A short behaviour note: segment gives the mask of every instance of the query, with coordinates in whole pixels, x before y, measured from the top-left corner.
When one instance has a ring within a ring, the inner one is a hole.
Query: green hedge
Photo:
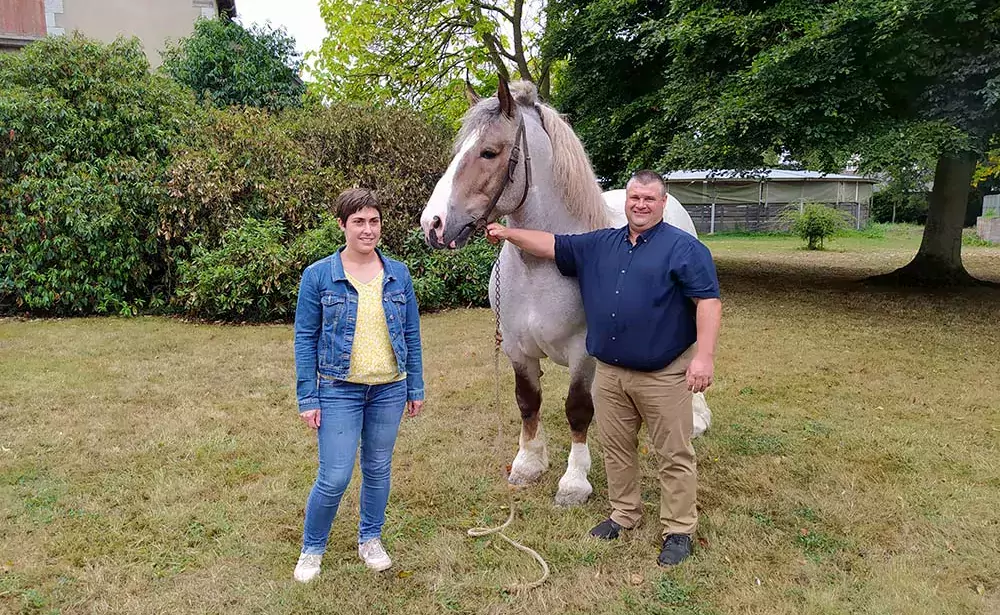
[[[447,162],[448,134],[409,111],[336,105],[325,107],[289,110],[275,115],[259,109],[231,109],[209,112],[210,122],[192,135],[188,146],[177,151],[168,169],[170,199],[162,213],[165,236],[171,241],[184,243],[187,234],[197,232],[202,239],[214,245],[225,231],[239,225],[245,217],[280,220],[287,230],[295,234],[317,225],[342,189],[360,185],[378,191],[384,208],[383,243],[393,250],[401,250],[408,230],[419,224],[419,216]]]
[[[408,238],[448,159],[450,133],[411,111],[347,105],[313,106],[274,113],[254,108],[216,109],[196,103],[193,93],[162,75],[151,73],[138,39],[104,44],[77,36],[51,37],[29,45],[18,54],[0,54],[0,313],[76,314],[121,313],[170,309],[208,318],[267,320],[287,318],[301,268],[333,250],[339,233],[328,217],[333,200],[344,187],[363,186],[377,190],[384,205],[383,247],[391,253],[409,256],[424,275],[420,295],[429,308],[483,303],[465,277],[482,275],[481,255],[474,246],[465,256],[432,254]],[[450,259],[473,258],[473,262],[463,266]]]
[[[488,288],[492,267],[499,249],[479,236],[460,251],[431,250],[426,244],[421,233],[417,230],[409,236],[402,259],[406,262],[414,279],[414,287],[421,309],[426,310],[465,307],[488,307]]]
[[[162,76],[152,75],[137,39],[104,45],[75,36],[48,38],[32,44],[17,54],[0,54],[0,302],[0,310],[58,314],[132,313],[151,304],[162,258],[157,236],[157,211],[167,197],[162,180],[169,151],[199,119],[199,109],[190,93]]]
[[[195,248],[190,258],[179,264],[179,282],[175,299],[175,304],[190,316],[211,319],[250,321],[278,321],[293,319],[301,273],[309,264],[327,256],[343,244],[343,236],[334,218],[328,218],[319,226],[288,241],[284,227],[277,220],[261,221],[249,218],[238,227],[224,233],[219,246],[213,249]],[[412,231],[401,254],[388,251],[389,255],[406,263],[410,269],[418,302],[422,311],[459,307],[488,307],[487,291],[490,273],[497,248],[480,238],[460,252],[433,251],[426,246],[419,231]]]

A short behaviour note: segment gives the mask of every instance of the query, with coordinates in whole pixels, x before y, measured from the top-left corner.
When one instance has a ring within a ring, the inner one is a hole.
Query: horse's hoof
[[[518,486],[524,486],[535,483],[540,479],[544,469],[539,469],[535,468],[529,469],[515,469],[513,467],[508,477],[508,481],[511,485]]]
[[[557,506],[568,507],[585,504],[591,495],[593,490],[591,484],[585,478],[578,478],[574,479],[564,476],[560,481],[559,488],[555,497],[555,502]]]
[[[588,500],[593,490],[586,490],[586,491],[562,493],[562,492],[557,493],[555,499],[555,505],[562,507],[571,507],[585,504]]]
[[[508,482],[514,485],[526,485],[536,482],[548,468],[548,457],[543,440],[537,439],[520,448],[511,465],[508,478]]]

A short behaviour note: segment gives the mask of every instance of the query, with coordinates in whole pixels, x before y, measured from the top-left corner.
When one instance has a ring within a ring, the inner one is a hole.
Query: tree
[[[540,48],[545,19],[541,0],[402,0],[398,2],[384,2],[377,0],[321,0],[320,8],[329,33],[318,55],[313,72],[320,92],[331,99],[374,101],[378,103],[404,103],[449,119],[459,118],[466,109],[463,93],[467,80],[495,91],[497,75],[535,81],[543,98],[550,92],[552,62],[543,56]]]
[[[976,160],[985,149],[1000,117],[1000,4],[995,0],[928,0],[920,2],[873,2],[869,0],[678,0],[670,4],[647,2],[643,7],[649,14],[634,30],[626,30],[622,45],[647,77],[642,98],[629,109],[633,115],[625,136],[630,156],[626,164],[654,164],[664,169],[685,167],[753,169],[762,166],[765,153],[779,152],[826,170],[836,170],[851,156],[857,155],[865,166],[879,160],[878,149],[889,142],[936,161],[927,225],[919,251],[911,263],[881,280],[907,284],[940,285],[973,283],[961,262],[961,233],[966,201]],[[568,22],[572,28],[586,23],[601,33],[619,33],[622,29],[609,19],[595,25],[593,16],[626,0],[575,2]],[[611,99],[625,76],[641,81],[634,70],[590,84],[600,98]],[[574,53],[590,44],[565,34],[560,39],[563,51]],[[564,83],[579,78],[579,69],[564,76]],[[570,93],[584,89],[583,84],[565,85]]]
[[[227,19],[199,19],[191,36],[169,45],[164,53],[162,69],[175,80],[193,89],[200,99],[207,99],[217,106],[244,105],[274,110],[300,106],[306,87],[298,75],[303,62],[295,49],[295,41],[282,29],[274,29],[269,26],[255,26],[248,30]]]
[[[669,12],[669,4],[660,0],[550,0],[545,47],[547,56],[569,58],[559,76],[558,88],[554,93],[555,106],[569,117],[576,132],[585,144],[597,175],[606,187],[623,184],[631,170],[653,167],[663,148],[653,144],[669,141],[673,128],[662,134],[660,111],[660,90],[666,86],[666,71],[671,57],[668,40],[662,36],[662,21]]]

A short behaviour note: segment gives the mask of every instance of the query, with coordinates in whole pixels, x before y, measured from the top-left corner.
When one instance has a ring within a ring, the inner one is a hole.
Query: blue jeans
[[[319,389],[321,416],[318,438],[319,466],[317,477],[306,504],[302,553],[321,554],[325,552],[330,530],[342,497],[350,482],[360,441],[360,463],[361,473],[359,543],[380,537],[389,495],[392,454],[407,399],[406,381],[377,385],[368,385],[321,379]]]

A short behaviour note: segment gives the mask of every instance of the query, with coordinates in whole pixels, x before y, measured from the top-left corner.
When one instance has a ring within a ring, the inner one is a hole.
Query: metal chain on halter
[[[503,416],[501,394],[500,356],[502,340],[501,325],[501,309],[500,252],[498,251],[494,264],[495,313],[495,340],[493,357],[494,377],[494,406],[497,417],[497,434],[494,449],[499,458],[501,454]],[[513,489],[508,486],[509,504],[509,514],[507,520],[501,525],[493,528],[479,527],[469,529],[466,534],[472,537],[479,537],[495,534],[517,549],[532,556],[542,568],[542,577],[530,583],[515,585],[507,589],[512,592],[517,593],[529,591],[543,585],[551,573],[547,563],[538,552],[506,536],[503,532],[515,518],[515,501]],[[507,479],[501,465],[501,479],[506,483]]]

